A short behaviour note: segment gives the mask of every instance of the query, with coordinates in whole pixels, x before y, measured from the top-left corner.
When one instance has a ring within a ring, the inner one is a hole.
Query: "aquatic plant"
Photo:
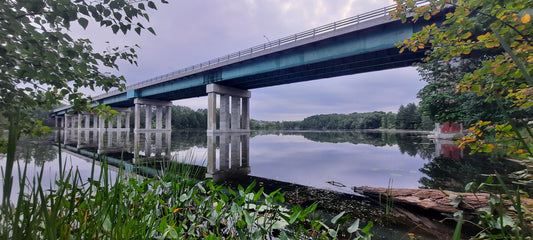
[[[19,192],[17,200],[2,206],[3,213],[0,219],[0,239],[7,239],[177,239],[275,239],[295,239],[303,236],[313,239],[335,239],[346,220],[340,221],[338,217],[328,225],[319,218],[311,216],[318,203],[305,208],[285,204],[283,194],[278,190],[271,193],[265,193],[263,188],[257,189],[255,182],[245,188],[240,186],[235,190],[218,185],[209,179],[201,180],[194,178],[198,172],[184,163],[170,164],[159,178],[147,178],[136,175],[127,174],[121,168],[115,178],[111,176],[105,157],[99,171],[93,162],[89,179],[82,179],[79,169],[67,169],[66,165],[60,160],[60,173],[50,190],[44,187],[43,176],[44,164],[36,178],[28,179],[26,174],[27,164],[20,166]],[[347,231],[359,238],[372,236],[369,232],[371,226],[360,229],[357,221]]]

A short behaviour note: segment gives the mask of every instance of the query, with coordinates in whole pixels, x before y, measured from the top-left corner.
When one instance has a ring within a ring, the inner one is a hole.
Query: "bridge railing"
[[[197,70],[222,63],[245,56],[275,48],[301,40],[315,37],[319,35],[338,30],[365,22],[370,20],[389,15],[391,11],[395,9],[397,5],[393,5],[381,8],[338,21],[305,31],[259,45],[226,55],[184,68],[162,75],[128,86],[127,86],[126,91],[133,90],[157,83],[164,79],[168,79],[179,75]],[[102,98],[120,93],[122,91],[117,90],[96,96],[94,99]],[[416,5],[423,5],[429,2],[429,0],[418,0]]]

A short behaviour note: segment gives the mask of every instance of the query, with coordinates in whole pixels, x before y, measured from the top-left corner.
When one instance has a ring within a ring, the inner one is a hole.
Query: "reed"
[[[270,193],[265,193],[263,188],[256,189],[255,182],[245,188],[240,186],[235,190],[218,185],[208,179],[198,180],[193,177],[201,175],[200,171],[184,161],[170,163],[163,167],[159,178],[148,178],[124,173],[122,168],[115,177],[111,177],[105,156],[98,170],[93,160],[90,177],[84,180],[78,169],[67,168],[64,161],[60,161],[61,172],[55,181],[50,183],[51,188],[45,188],[43,180],[44,165],[34,179],[27,179],[26,173],[27,165],[19,166],[20,190],[17,201],[2,204],[2,216],[0,220],[0,239],[177,239],[294,239],[304,236],[311,238],[336,238],[339,227],[329,227],[318,218],[308,218],[318,205],[316,204],[304,209],[298,206],[287,206],[280,190]],[[351,232],[361,230],[353,227]],[[194,155],[185,157],[190,160]]]

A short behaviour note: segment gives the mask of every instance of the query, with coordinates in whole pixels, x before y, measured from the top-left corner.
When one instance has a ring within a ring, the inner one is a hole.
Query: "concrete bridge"
[[[401,55],[394,44],[410,36],[429,23],[443,21],[445,12],[431,18],[430,22],[420,21],[416,23],[409,22],[402,24],[400,20],[392,19],[389,14],[396,6],[389,6],[282,38],[249,48],[142,82],[127,87],[125,91],[114,91],[94,97],[93,105],[107,104],[120,112],[116,126],[108,123],[108,128],[129,128],[129,120],[130,108],[134,106],[135,122],[134,132],[170,130],[170,101],[208,95],[208,133],[237,132],[249,132],[249,101],[251,94],[249,90],[259,88],[312,80],[409,66],[418,61],[425,55],[422,51],[414,53],[406,52]],[[90,115],[81,113],[73,115],[68,115],[70,106],[54,109],[52,116],[56,118],[56,125],[68,128],[103,128],[106,123],[101,119],[92,119]],[[145,109],[146,123],[151,123],[154,110],[157,124],[154,129],[150,124],[141,125],[141,109]],[[220,96],[220,121],[217,125],[216,111],[217,107],[217,96]],[[419,1],[419,5],[426,5],[428,1]]]

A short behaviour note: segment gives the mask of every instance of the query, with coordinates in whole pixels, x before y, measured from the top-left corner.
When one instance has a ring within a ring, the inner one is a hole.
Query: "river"
[[[127,162],[132,162],[128,158],[136,154],[147,161],[161,159],[184,162],[206,167],[207,175],[223,182],[244,176],[261,181],[268,181],[305,186],[345,194],[355,194],[350,187],[357,186],[404,188],[426,188],[462,191],[468,182],[485,180],[480,174],[497,171],[503,175],[520,169],[520,165],[502,161],[498,157],[471,156],[448,141],[435,141],[428,138],[426,133],[367,131],[286,131],[270,132],[254,131],[250,134],[224,135],[209,135],[204,131],[179,131],[145,134],[136,137],[131,133],[120,132],[101,137],[97,133],[86,132],[80,135],[77,131],[58,134],[47,141],[26,140],[20,144],[17,156],[19,164],[28,163],[28,176],[34,176],[44,166],[44,183],[52,182],[58,174],[58,151],[52,144],[56,141],[60,141],[64,147],[82,148],[88,151],[125,157]],[[62,151],[62,158],[68,168],[78,168],[85,179],[90,176],[91,160],[69,151]],[[0,155],[0,167],[5,168],[5,155]],[[127,150],[131,154],[111,153],[117,150]],[[385,236],[396,234],[391,230],[386,230]],[[15,170],[14,186],[17,186],[17,170]],[[138,144],[130,143],[137,140]]]

